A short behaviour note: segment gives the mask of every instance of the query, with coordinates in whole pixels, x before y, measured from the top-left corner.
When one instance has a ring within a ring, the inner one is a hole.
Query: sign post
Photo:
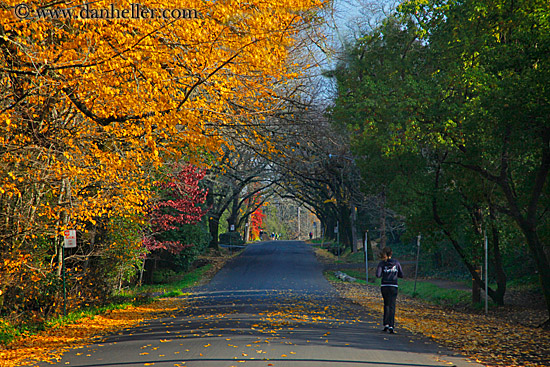
[[[64,244],[62,248],[62,267],[63,289],[63,316],[66,316],[66,279],[65,272],[66,274],[65,267],[65,248],[75,248],[77,244],[76,230],[65,230],[64,233]]]

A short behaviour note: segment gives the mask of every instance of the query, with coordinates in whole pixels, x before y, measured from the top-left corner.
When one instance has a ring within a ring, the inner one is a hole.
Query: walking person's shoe
[[[390,328],[389,325],[385,325],[383,331],[383,332],[387,332]]]
[[[395,334],[394,328],[393,327],[389,327],[388,330],[390,334]]]

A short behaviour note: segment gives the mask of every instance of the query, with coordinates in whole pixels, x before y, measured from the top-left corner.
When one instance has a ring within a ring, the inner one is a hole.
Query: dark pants
[[[394,326],[396,306],[396,301],[398,293],[398,288],[391,286],[381,286],[381,291],[384,301],[384,315],[383,322],[384,326],[388,325],[393,328]]]

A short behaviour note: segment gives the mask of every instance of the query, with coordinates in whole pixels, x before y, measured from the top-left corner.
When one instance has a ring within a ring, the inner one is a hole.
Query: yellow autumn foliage
[[[77,229],[80,240],[95,244],[97,228],[104,228],[112,217],[140,223],[154,182],[163,163],[181,159],[198,162],[230,145],[226,135],[253,120],[259,127],[278,102],[278,94],[286,80],[300,75],[299,67],[288,61],[289,52],[299,32],[317,21],[316,14],[324,5],[324,0],[291,0],[257,1],[145,0],[138,4],[128,0],[102,0],[87,4],[83,2],[32,0],[22,4],[20,0],[4,0],[0,6],[0,192],[0,254],[20,253],[33,255],[33,266],[39,269],[49,266],[54,270],[64,229]],[[260,133],[240,134],[241,140],[269,145]],[[21,261],[10,255],[10,261]]]

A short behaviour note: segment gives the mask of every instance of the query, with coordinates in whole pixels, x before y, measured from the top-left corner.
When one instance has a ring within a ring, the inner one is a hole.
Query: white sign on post
[[[68,230],[64,231],[64,248],[75,248],[77,245],[76,230]]]

